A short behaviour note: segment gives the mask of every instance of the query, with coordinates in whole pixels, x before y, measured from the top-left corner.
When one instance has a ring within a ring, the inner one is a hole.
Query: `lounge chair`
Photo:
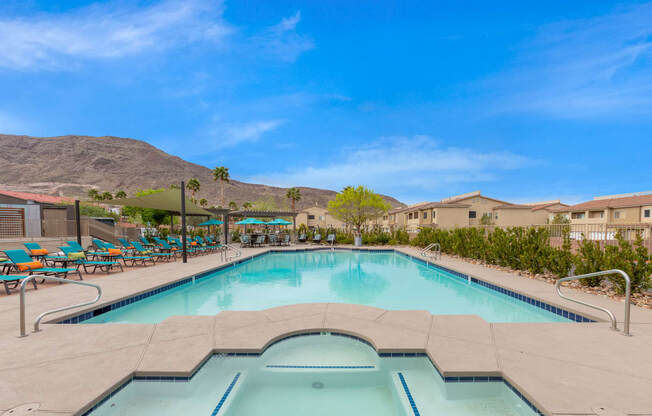
[[[159,250],[162,252],[167,253],[171,253],[177,256],[177,254],[182,255],[182,253],[177,248],[172,246],[166,241],[157,237],[154,237],[155,241],[159,246]]]
[[[240,238],[240,243],[241,247],[243,247],[250,246],[251,244],[250,236],[248,235],[241,235]]]
[[[139,242],[145,247],[153,247],[154,245],[154,244],[150,242],[143,236],[141,238],[140,236]]]
[[[280,245],[285,245],[289,246],[291,242],[290,241],[290,235],[288,234],[284,234],[282,238],[282,240],[280,240]]]
[[[217,247],[215,245],[211,244],[204,240],[201,236],[196,236],[195,240],[200,246],[204,248],[208,251],[215,252],[217,251]]]
[[[322,239],[321,234],[318,233],[314,235],[312,241],[313,244],[320,244]]]
[[[106,242],[102,242],[102,246],[106,251],[95,253],[95,254],[104,258],[117,259],[122,259],[126,266],[128,261],[131,262],[131,266],[135,266],[137,262],[138,263],[146,267],[146,262],[151,261],[153,265],[155,261],[153,257],[146,255],[133,255],[133,253],[122,253],[122,250],[119,249],[111,243]]]
[[[75,253],[79,253],[79,258],[76,259],[76,264],[81,265],[86,273],[89,273],[88,268],[93,267],[92,273],[96,272],[98,268],[102,271],[107,273],[115,267],[119,267],[120,271],[124,271],[123,267],[119,262],[111,261],[103,261],[87,260],[85,253],[76,251],[71,247],[61,246],[60,249],[66,254],[67,258],[74,259],[75,257]]]
[[[10,289],[10,285],[12,285],[11,289],[17,288],[21,281],[29,277],[28,276],[8,275],[0,275],[0,280],[3,284],[7,295],[11,295]],[[35,290],[37,289],[36,281],[33,279],[31,282]]]
[[[132,241],[132,245],[133,245],[135,249],[140,255],[149,256],[156,261],[156,259],[170,261],[174,258],[174,254],[170,253],[155,253],[151,252],[143,247],[138,241]]]
[[[168,237],[168,241],[170,245],[176,248],[182,253],[183,247],[182,241],[178,238],[174,237]],[[187,239],[186,244],[186,250],[187,254],[192,255],[196,255],[201,254],[201,250],[200,252],[195,246],[191,246],[190,241],[191,240]]]
[[[134,250],[134,247],[124,238],[118,238],[118,242],[119,241],[121,245],[121,249],[122,249],[126,251],[130,251]]]
[[[336,235],[334,234],[328,234],[327,239],[327,244],[334,245],[336,241]]]
[[[68,273],[77,273],[79,277],[79,280],[83,280],[82,276],[79,270],[75,268],[65,268],[45,267],[40,261],[35,261],[23,250],[18,249],[16,250],[5,250],[4,252],[12,263],[13,267],[20,271],[25,271],[31,274],[39,274],[57,276],[62,276],[63,278],[67,278]]]
[[[262,247],[265,243],[265,235],[258,235],[256,238],[255,242],[253,244],[257,246]]]
[[[305,233],[303,233],[299,235],[298,240],[300,242],[306,243],[305,242],[307,241],[307,237]]]

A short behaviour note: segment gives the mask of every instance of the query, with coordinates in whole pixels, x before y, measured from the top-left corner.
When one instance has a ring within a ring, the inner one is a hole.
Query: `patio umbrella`
[[[198,226],[205,226],[218,225],[222,225],[223,223],[222,221],[215,219],[211,219],[209,220],[198,224]]]
[[[245,219],[237,222],[234,224],[241,225],[245,225],[245,235],[246,233],[246,225],[255,224],[266,224],[265,222],[254,218],[247,218]]]
[[[267,223],[267,224],[272,225],[290,225],[293,223],[280,218],[277,219],[275,219]]]

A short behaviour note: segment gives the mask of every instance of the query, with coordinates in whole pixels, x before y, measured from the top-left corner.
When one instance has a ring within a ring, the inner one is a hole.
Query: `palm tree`
[[[187,183],[185,188],[191,192],[191,200],[196,203],[195,195],[200,189],[200,182],[195,178],[191,178]]]
[[[229,209],[234,210],[238,210],[238,206],[236,202],[234,201],[230,201],[228,207],[229,205]]]
[[[289,188],[286,194],[286,198],[290,199],[292,211],[295,212],[295,203],[301,199],[301,196],[300,189],[295,187],[291,187],[293,188]]]
[[[207,206],[208,202],[205,198],[201,198],[203,199],[200,199],[199,204],[203,207]]]
[[[99,200],[100,195],[97,189],[93,188],[88,191],[88,197],[92,199],[93,200]]]
[[[106,191],[101,194],[101,200],[112,200],[113,198],[113,196],[110,192]]]
[[[127,195],[125,191],[121,190],[116,192],[115,197],[117,199],[122,199],[127,197]]]
[[[218,166],[220,167],[215,167],[213,171],[212,170],[214,181],[221,181],[221,201],[223,207],[225,205],[224,192],[224,184],[229,182],[229,169],[223,166]]]
[[[247,210],[252,208],[252,203],[247,201],[242,204],[243,209]]]

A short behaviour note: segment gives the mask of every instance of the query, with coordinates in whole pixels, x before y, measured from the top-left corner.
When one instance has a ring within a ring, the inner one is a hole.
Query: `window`
[[[325,219],[325,217],[323,216],[319,216],[319,220],[322,221],[326,220]]]
[[[469,211],[469,218],[472,219],[476,218],[476,211]]]
[[[650,218],[651,214],[651,210],[649,209],[645,209],[644,212],[644,218]]]
[[[315,215],[308,215],[308,220],[313,220],[315,219]]]
[[[425,210],[423,213],[423,219],[427,219],[427,213]]]
[[[590,211],[589,214],[589,218],[603,218],[604,215],[604,211]]]
[[[585,213],[583,212],[575,212],[571,214],[571,218],[574,219],[584,219],[585,217]]]
[[[436,210],[433,210],[432,213],[432,218],[434,219],[436,216]]]
[[[625,218],[625,216],[623,212],[619,211],[615,211],[614,214],[614,218],[616,219]]]

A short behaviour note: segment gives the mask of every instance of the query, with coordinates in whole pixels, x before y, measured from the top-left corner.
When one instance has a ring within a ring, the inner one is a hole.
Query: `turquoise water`
[[[259,257],[234,267],[221,270],[215,274],[90,319],[83,323],[123,322],[128,323],[156,323],[175,315],[212,315],[224,310],[258,310],[290,304],[318,302],[336,302],[368,305],[388,309],[413,310],[427,310],[434,314],[476,314],[490,322],[569,322],[565,318],[483,287],[393,252],[364,252],[338,250],[288,253],[273,253]]]
[[[436,372],[427,357],[379,357],[373,349],[357,340],[331,335],[294,337],[273,345],[259,357],[213,356],[189,382],[134,381],[93,411],[92,416],[117,416],[121,415],[160,416],[171,415],[264,416],[276,415],[291,416],[358,416],[363,415],[386,416],[414,416],[406,391],[401,382],[402,377],[420,416],[535,416],[535,412],[531,409],[501,382],[461,383],[445,383]],[[220,409],[214,412],[221,401]]]

